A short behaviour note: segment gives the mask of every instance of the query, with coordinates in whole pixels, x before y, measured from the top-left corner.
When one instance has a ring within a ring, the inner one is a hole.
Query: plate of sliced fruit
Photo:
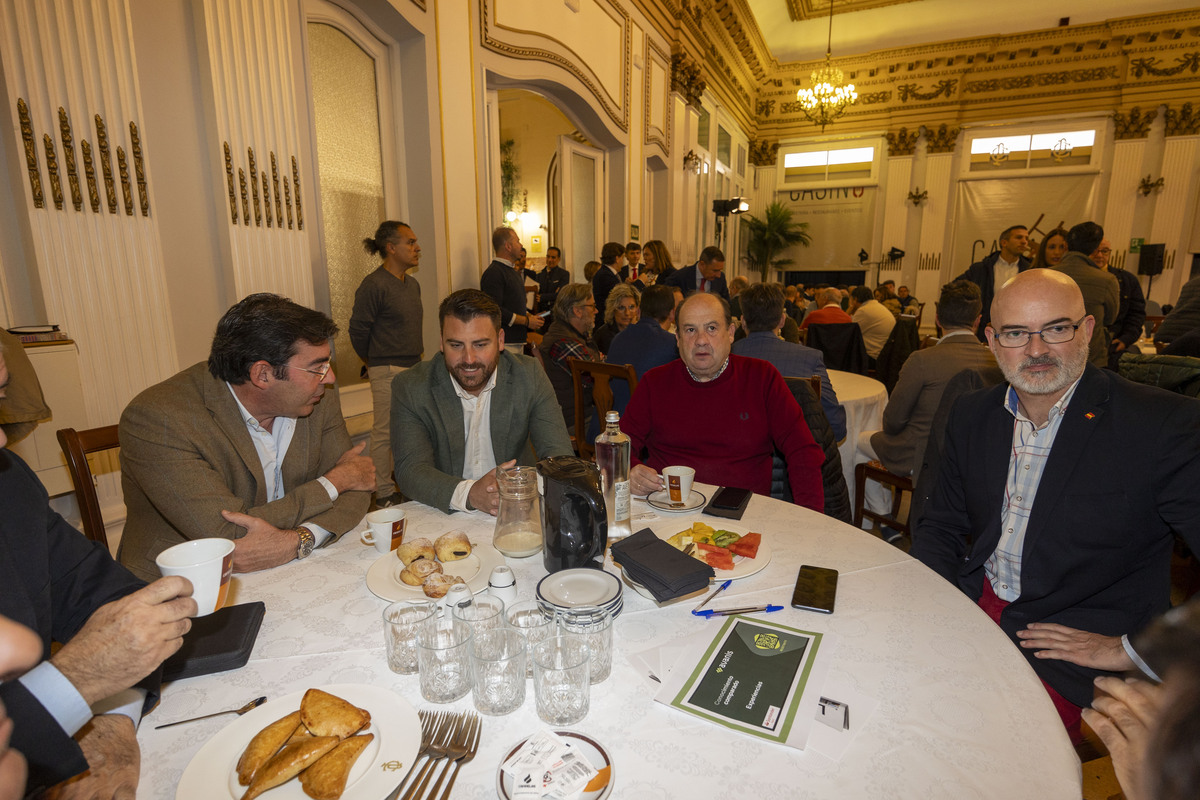
[[[723,524],[718,528],[702,522],[694,522],[691,527],[666,536],[661,531],[654,532],[677,549],[686,551],[689,544],[694,545],[690,555],[714,567],[715,581],[744,578],[757,573],[766,567],[772,557],[772,550],[768,542],[759,534],[738,526]]]

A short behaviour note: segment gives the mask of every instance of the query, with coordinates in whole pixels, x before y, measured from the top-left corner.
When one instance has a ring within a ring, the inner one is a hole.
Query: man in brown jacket
[[[327,316],[272,294],[253,294],[231,308],[218,324],[207,364],[202,362],[139,394],[127,407],[120,422],[122,482],[128,515],[117,558],[133,573],[152,581],[158,574],[154,558],[166,548],[190,539],[216,537],[235,539],[234,571],[247,572],[273,567],[310,554],[314,547],[332,541],[362,520],[375,486],[374,466],[360,444],[352,449],[336,391],[324,392],[334,384],[329,341],[338,328]]]
[[[1058,264],[1050,268],[1063,273],[1074,279],[1083,295],[1086,312],[1095,318],[1096,322],[1089,344],[1089,362],[1103,369],[1108,363],[1108,353],[1111,336],[1106,327],[1115,323],[1120,305],[1120,288],[1115,276],[1092,261],[1089,256],[1098,249],[1104,237],[1103,229],[1095,222],[1084,222],[1072,227],[1067,234],[1068,252]]]

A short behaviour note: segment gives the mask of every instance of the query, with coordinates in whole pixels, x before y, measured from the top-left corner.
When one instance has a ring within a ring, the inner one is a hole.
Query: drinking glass
[[[480,713],[487,715],[503,715],[511,713],[522,706],[526,692],[526,657],[525,640],[519,632],[511,629],[494,629],[472,636],[473,699],[475,706]]]
[[[394,672],[401,674],[412,674],[418,672],[417,634],[420,628],[434,620],[437,610],[437,604],[427,600],[406,600],[393,603],[386,607],[383,613],[383,617],[388,666]]]
[[[561,611],[559,616],[560,630],[566,636],[579,638],[587,643],[591,656],[590,680],[593,685],[600,683],[607,679],[611,673],[612,659],[612,618],[609,610],[596,606],[578,606]]]
[[[534,644],[556,633],[556,623],[553,615],[545,613],[537,602],[532,600],[524,600],[507,606],[505,610],[505,621],[510,628],[519,632],[525,640],[527,653],[531,650]],[[532,658],[527,658],[527,676],[532,677],[533,671]]]
[[[586,643],[581,637],[555,635],[535,644],[532,650],[534,665],[534,688],[538,715],[546,723],[552,725],[571,725],[582,721],[588,713],[590,694],[590,653]]]
[[[448,703],[465,696],[472,687],[471,652],[470,644],[472,636],[470,625],[459,620],[443,618],[420,628],[417,635],[418,659],[421,695],[425,700],[435,703]]]
[[[503,628],[505,624],[504,619],[504,604],[502,600],[492,595],[478,595],[469,605],[452,607],[452,615],[454,619],[468,624],[473,633],[477,635],[486,631]]]

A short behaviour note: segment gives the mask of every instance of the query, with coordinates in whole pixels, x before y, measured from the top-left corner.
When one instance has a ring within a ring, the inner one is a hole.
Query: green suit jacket
[[[397,486],[405,496],[449,513],[452,494],[463,478],[466,434],[462,406],[441,352],[395,377],[393,384],[391,436]],[[573,454],[572,447],[555,394],[541,365],[533,358],[501,351],[490,406],[490,429],[493,451],[498,464],[515,458],[520,465],[533,465],[536,458]]]
[[[285,530],[309,521],[339,535],[354,527],[365,515],[370,499],[369,492],[344,492],[333,502],[316,478],[328,472],[351,446],[336,390],[328,390],[309,416],[296,419],[296,429],[283,463],[284,496],[268,504],[261,461],[228,386],[210,375],[204,361],[137,395],[122,414],[119,430],[122,479],[127,518],[117,558],[134,573],[150,581],[160,577],[154,559],[164,549],[189,539],[210,537],[241,538],[246,530],[222,519],[222,509],[250,514]]]

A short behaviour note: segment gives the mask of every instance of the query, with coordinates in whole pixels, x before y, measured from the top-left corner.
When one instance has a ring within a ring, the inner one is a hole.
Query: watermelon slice
[[[757,533],[748,533],[727,548],[734,554],[747,557],[752,559],[756,557],[759,546],[761,542],[761,534]]]
[[[697,549],[703,556],[705,562],[715,569],[732,569],[734,565],[733,558],[733,554],[728,550],[718,546],[701,543],[697,543]]]

